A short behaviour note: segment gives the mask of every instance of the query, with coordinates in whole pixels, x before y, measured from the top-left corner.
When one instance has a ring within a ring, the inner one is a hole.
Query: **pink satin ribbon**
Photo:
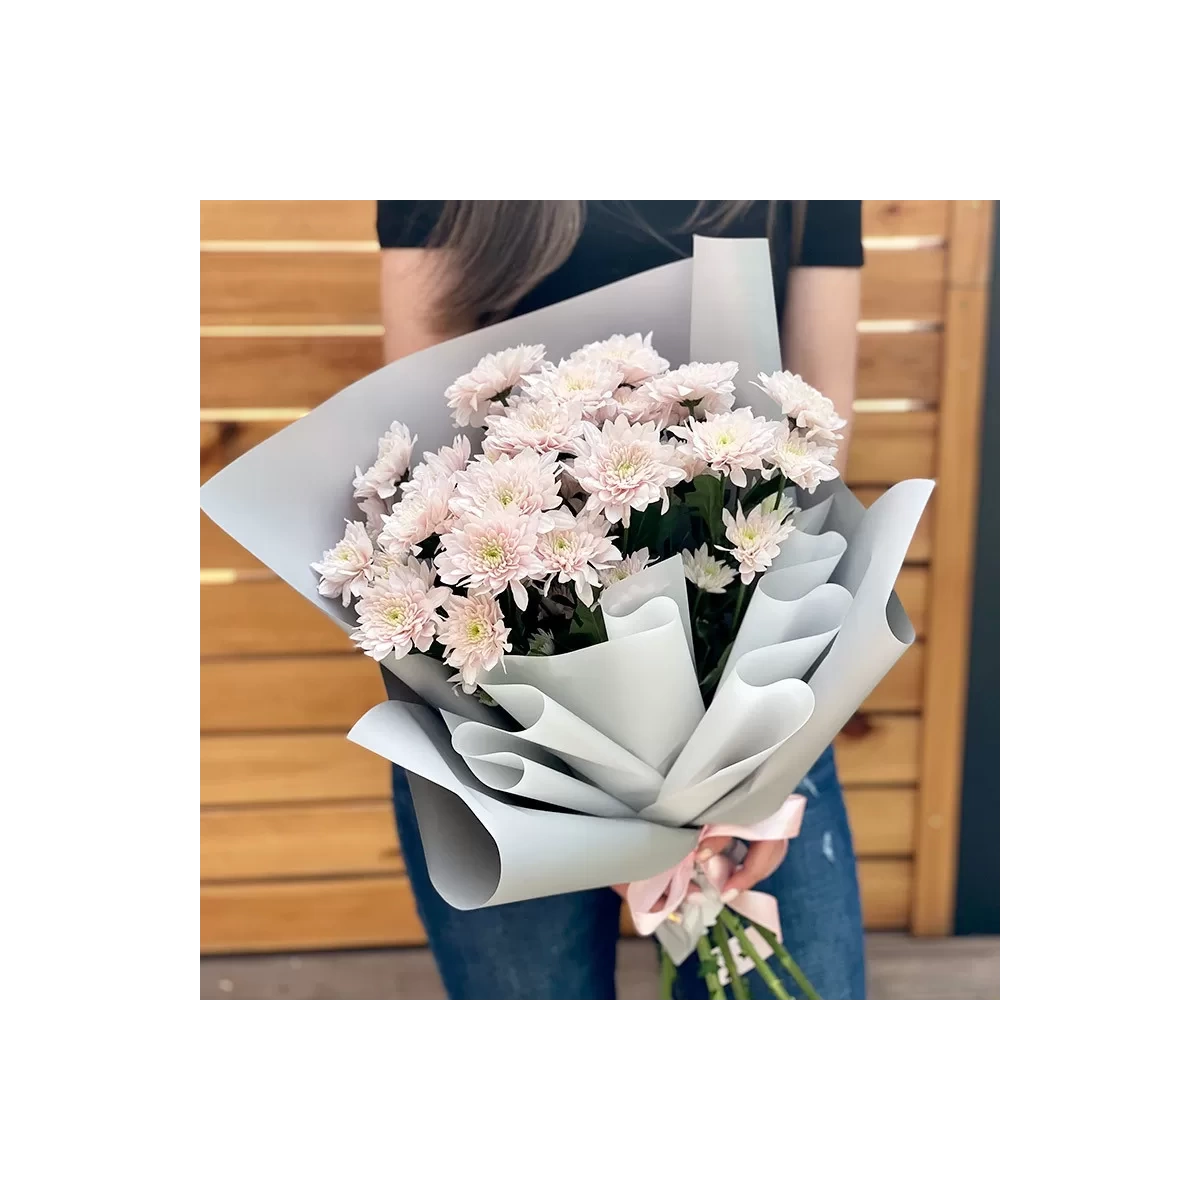
[[[747,842],[792,839],[799,833],[805,804],[804,796],[792,794],[773,815],[751,826],[724,824],[707,825],[699,830],[696,848],[675,866],[651,878],[630,883],[627,896],[634,925],[639,935],[649,935],[683,903],[695,871],[698,867],[720,892],[734,869],[727,856],[716,854],[703,864],[697,861],[699,846],[706,839],[717,837],[733,837]],[[777,936],[781,936],[778,905],[774,897],[761,892],[741,891],[727,906],[748,919],[771,930]],[[659,901],[665,898],[662,908],[651,912]]]

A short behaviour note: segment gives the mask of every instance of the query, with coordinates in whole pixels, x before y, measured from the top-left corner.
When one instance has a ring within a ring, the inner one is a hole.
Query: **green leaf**
[[[598,605],[594,609],[590,609],[580,603],[576,609],[570,630],[573,639],[578,639],[585,645],[591,645],[606,641],[606,633]]]
[[[693,491],[687,495],[685,502],[701,515],[714,543],[720,542],[724,536],[724,528],[722,516],[724,484],[719,478],[712,476],[698,476],[693,483]]]

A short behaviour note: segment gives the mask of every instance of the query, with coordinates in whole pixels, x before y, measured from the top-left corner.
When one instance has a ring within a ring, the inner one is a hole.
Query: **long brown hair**
[[[448,200],[425,246],[448,252],[438,256],[438,300],[434,319],[443,332],[457,332],[503,319],[524,295],[564,263],[580,238],[586,216],[586,201]],[[755,201],[700,201],[679,230],[719,234],[748,211]],[[629,201],[604,202],[676,253],[680,252],[650,225]],[[767,235],[774,222],[776,201],[768,202]]]

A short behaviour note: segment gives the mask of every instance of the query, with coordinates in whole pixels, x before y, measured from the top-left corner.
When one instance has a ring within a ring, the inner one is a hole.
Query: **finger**
[[[718,854],[722,853],[732,842],[731,837],[712,837],[703,840],[699,845],[696,856],[696,861],[701,864]]]
[[[722,898],[728,901],[733,893],[749,890],[773,873],[782,861],[786,850],[786,841],[764,841],[752,843],[742,864],[731,874],[722,893]]]
[[[617,884],[611,885],[613,891],[617,893],[622,899],[626,898],[629,885],[628,883]]]

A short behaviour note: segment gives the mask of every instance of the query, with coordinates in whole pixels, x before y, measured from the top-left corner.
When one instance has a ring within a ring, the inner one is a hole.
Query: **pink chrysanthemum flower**
[[[465,468],[471,457],[471,445],[466,435],[457,435],[449,446],[441,447],[436,453],[426,452],[424,456],[424,464],[415,468],[413,475],[414,479],[427,470],[442,474],[453,474]]]
[[[839,472],[832,464],[837,452],[836,447],[808,440],[802,432],[785,428],[777,436],[771,448],[764,456],[766,462],[779,469],[793,483],[811,493],[822,482],[836,478]],[[769,471],[765,474],[769,477],[774,473]]]
[[[378,538],[389,509],[388,503],[380,499],[375,495],[369,495],[359,502],[358,507],[366,516],[365,524],[368,535],[373,539]]]
[[[792,505],[785,499],[776,508],[773,497],[753,508],[749,515],[743,515],[740,503],[735,516],[725,510],[723,517],[730,550],[739,564],[741,581],[748,585],[757,572],[765,571],[779,553],[782,544],[792,532],[790,517]]]
[[[651,344],[652,332],[644,336],[636,333],[631,335],[614,335],[605,340],[590,343],[571,355],[569,361],[604,360],[614,362],[621,370],[625,384],[634,385],[668,370],[670,363],[655,351]]]
[[[602,568],[602,587],[606,588],[644,570],[650,563],[650,552],[648,548],[643,548],[620,560],[608,567]]]
[[[454,681],[462,683],[464,692],[471,693],[476,689],[479,673],[497,666],[505,652],[511,651],[509,636],[499,605],[492,596],[477,594],[466,597],[452,596],[445,602],[446,615],[441,621],[438,632],[438,639],[444,647],[444,659],[451,666],[459,669],[460,674]]]
[[[391,570],[382,578],[375,581],[358,602],[358,628],[350,637],[372,658],[380,662],[392,652],[402,657],[415,648],[423,652],[431,647],[439,622],[438,608],[453,595],[448,587],[430,587],[421,571],[402,568]]]
[[[526,390],[529,397],[535,400],[553,399],[578,403],[586,420],[596,422],[611,419],[618,410],[612,395],[623,382],[622,367],[610,361],[599,359],[582,359],[577,361],[565,360],[525,379]]]
[[[693,417],[685,425],[672,427],[670,431],[680,437],[686,444],[685,454],[694,456],[720,474],[728,475],[734,484],[740,487],[747,486],[746,470],[763,470],[763,456],[771,449],[777,434],[784,426],[779,422],[768,422],[765,418],[755,416],[750,408],[741,408],[724,413],[711,415],[701,421]]]
[[[416,440],[407,427],[399,422],[392,422],[390,429],[378,440],[378,456],[374,464],[364,472],[357,468],[354,480],[354,498],[377,497],[381,499],[388,499],[395,495],[399,481],[408,470]]]
[[[628,525],[632,509],[643,510],[661,500],[663,513],[669,509],[670,489],[685,478],[676,448],[661,442],[656,425],[631,423],[622,415],[600,427],[584,425],[584,437],[571,469],[576,479],[588,494],[586,509],[602,511],[608,520]]]
[[[799,376],[787,371],[778,371],[769,376],[760,372],[759,381],[751,381],[780,406],[782,410],[810,440],[831,446],[843,437],[835,431],[844,427],[847,422],[838,416],[832,401],[808,384]]]
[[[664,400],[653,393],[646,384],[634,388],[626,387],[618,389],[614,396],[619,413],[625,415],[631,423],[653,423],[663,427],[670,421],[681,419],[685,414],[672,400]]]
[[[690,415],[705,416],[729,411],[734,405],[734,388],[733,379],[739,367],[737,362],[711,363],[692,362],[651,380],[642,385],[650,400],[659,406],[664,422],[680,422]]]
[[[694,554],[685,548],[682,552],[683,569],[686,578],[692,582],[700,591],[716,594],[723,594],[736,577],[736,572],[723,560],[711,554],[707,546],[702,545]]]
[[[576,592],[582,602],[590,608],[593,598],[592,587],[600,587],[601,582],[597,569],[616,562],[621,556],[611,537],[607,537],[608,523],[598,513],[585,513],[577,516],[566,510],[560,510],[552,515],[553,527],[541,535],[538,542],[538,554],[552,582],[555,577],[563,584],[574,583]]]
[[[344,607],[348,607],[352,596],[360,596],[369,584],[374,548],[364,523],[347,521],[345,535],[334,547],[326,551],[321,562],[309,564],[321,577],[317,587],[320,595],[333,598],[340,596]]]
[[[538,534],[542,513],[523,514],[515,505],[506,509],[493,499],[481,512],[465,513],[442,537],[441,550],[434,562],[440,578],[450,585],[462,583],[470,589],[495,596],[510,588],[518,608],[527,608],[528,594],[523,581],[541,577],[545,570],[537,553]]]
[[[487,435],[483,443],[484,454],[489,458],[517,454],[528,448],[543,454],[574,453],[574,446],[582,431],[582,405],[576,401],[563,401],[553,396],[545,396],[540,399],[521,401],[509,407],[501,414],[487,418]]]
[[[406,552],[396,553],[387,553],[383,551],[376,551],[372,566],[372,574],[375,581],[382,578],[393,572],[410,575],[428,589],[434,587],[437,582],[434,564],[428,560],[422,560]]]
[[[451,520],[450,501],[454,493],[454,476],[419,467],[414,473],[413,479],[404,484],[402,500],[384,521],[378,539],[380,549],[388,554],[421,553],[420,543],[432,536],[443,533]]]
[[[491,503],[497,505],[501,510],[539,516],[539,529],[549,529],[549,518],[542,512],[559,506],[562,501],[557,480],[559,465],[554,457],[540,455],[536,450],[526,449],[511,457],[502,456],[494,460],[477,459],[456,477],[456,491],[450,502],[451,511],[457,516],[483,513]]]
[[[460,425],[482,426],[494,403],[501,403],[508,392],[518,384],[523,376],[534,370],[543,361],[545,349],[542,345],[531,346],[523,344],[496,353],[485,355],[471,371],[459,377],[445,392],[448,407],[453,411],[455,420]]]

